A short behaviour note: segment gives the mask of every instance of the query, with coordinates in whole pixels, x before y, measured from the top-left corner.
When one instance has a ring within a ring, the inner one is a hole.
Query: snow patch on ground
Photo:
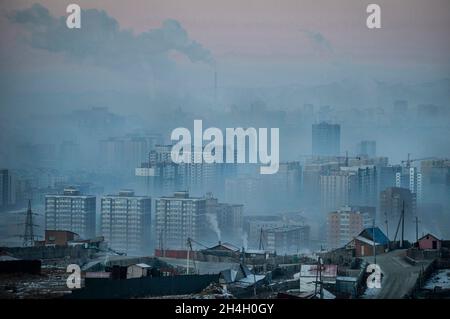
[[[443,289],[450,289],[450,269],[441,269],[430,278],[426,283],[423,288],[428,289],[433,289],[437,286],[441,287]]]

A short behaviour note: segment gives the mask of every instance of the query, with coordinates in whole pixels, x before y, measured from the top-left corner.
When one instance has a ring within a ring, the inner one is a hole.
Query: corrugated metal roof
[[[374,227],[368,227],[363,230],[358,236],[363,237],[371,241],[375,241],[376,243],[381,245],[385,245],[389,243],[389,240],[387,236],[377,227],[373,228]]]

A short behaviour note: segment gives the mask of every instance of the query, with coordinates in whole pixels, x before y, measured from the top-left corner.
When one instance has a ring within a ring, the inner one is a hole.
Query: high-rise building
[[[326,122],[320,122],[322,123],[312,125],[312,152],[313,156],[336,156],[340,154],[340,124],[330,124]]]
[[[16,203],[15,178],[9,169],[0,169],[0,209],[4,209],[10,207]]]
[[[261,176],[261,181],[263,184],[263,188],[264,196],[272,203],[284,209],[296,209],[300,203],[300,197],[302,181],[302,168],[299,162],[286,162],[284,163],[280,163],[277,174]],[[276,188],[276,192],[272,191]]]
[[[217,184],[220,171],[221,163],[208,163],[201,161],[201,163],[196,163],[196,159],[201,159],[203,155],[202,152],[197,152],[191,151],[191,163],[184,163],[180,164],[180,170],[181,176],[184,186],[194,192],[199,192],[201,193],[207,190],[217,190]]]
[[[384,190],[389,187],[405,188],[410,190],[412,193],[416,194],[417,201],[420,202],[422,199],[422,173],[416,167],[396,165],[385,166],[379,167],[379,189]]]
[[[408,188],[390,187],[380,193],[380,219],[384,221],[385,225],[386,234],[392,238],[393,238],[401,219],[403,207],[404,209],[404,225],[406,234],[410,239],[414,239],[414,231],[415,227],[413,224],[414,218],[416,215],[416,194],[411,192]]]
[[[446,159],[437,159],[435,160],[426,160],[421,162],[422,184],[423,184],[422,188],[423,192],[422,196],[423,200],[429,203],[443,203],[446,207],[450,207],[450,160]]]
[[[247,209],[258,209],[261,199],[261,194],[263,194],[263,186],[261,180],[261,176],[247,175],[240,175],[242,176],[227,178],[225,181],[225,198],[227,202],[244,203]]]
[[[243,204],[235,204],[219,203],[218,207],[217,216],[218,222],[222,235],[224,241],[237,243],[241,241],[241,239],[243,228]]]
[[[330,172],[339,168],[339,163],[308,163],[303,167],[302,182],[302,200],[306,205],[311,207],[316,206],[319,201],[320,203],[320,176],[329,174]]]
[[[367,158],[372,158],[376,157],[376,141],[370,140],[364,140],[359,143],[358,142],[357,152],[358,156],[369,157]]]
[[[254,248],[258,249],[264,245],[264,231],[268,229],[277,228],[284,226],[286,224],[279,215],[272,215],[266,216],[246,216],[244,224],[244,231],[247,236],[248,245],[244,248]]]
[[[194,159],[202,157],[204,153],[191,151],[191,163],[174,163],[171,158],[172,145],[157,145],[149,153],[149,161],[145,163],[135,170],[136,176],[140,176],[147,177],[147,183],[152,189],[152,193],[168,193],[173,192],[179,189],[188,189],[192,192],[197,193],[203,193],[211,191],[224,191],[224,181],[226,177],[230,177],[235,175],[235,164],[221,163],[195,163]]]
[[[210,225],[210,233],[205,233],[203,237],[210,242],[225,241],[231,243],[240,244],[242,238],[243,226],[243,205],[237,204],[220,203],[217,198],[213,197],[212,193],[207,193],[205,198],[206,200],[206,209],[207,219]]]
[[[96,200],[96,196],[82,195],[78,189],[70,187],[65,189],[64,190],[63,194],[45,196],[45,220],[46,230],[62,230],[71,231],[79,235],[83,238],[91,238],[95,236],[95,222]]]
[[[396,179],[397,174],[402,172],[402,166],[400,165],[385,165],[387,166],[383,166],[379,167],[379,190],[382,191],[390,187],[396,187],[397,184]]]
[[[111,137],[101,140],[99,144],[102,158],[101,166],[103,169],[118,171],[116,170],[132,172],[135,168],[140,166],[142,163],[147,161],[149,152],[155,147],[155,143],[159,140],[157,135],[149,134],[129,134],[119,137]]]
[[[263,238],[265,242],[264,249],[271,251],[274,251],[279,254],[298,253],[302,249],[307,249],[309,245],[310,227],[306,225],[286,225],[281,227],[268,229],[263,232]]]
[[[209,228],[206,213],[206,198],[190,197],[188,192],[175,192],[173,196],[165,197],[161,197],[156,200],[156,237],[159,249],[163,250],[168,249],[186,249],[187,242],[188,238],[199,241],[203,235]]]
[[[299,162],[286,162],[280,164],[277,174],[269,175],[260,175],[257,171],[247,173],[243,173],[236,177],[230,176],[225,179],[225,198],[226,202],[243,203],[247,209],[253,210],[281,208],[284,209],[295,209],[299,205],[302,186],[302,168]]]
[[[112,249],[132,255],[137,255],[150,252],[151,218],[151,198],[143,196],[136,196],[132,190],[122,190],[116,195],[109,195],[101,197],[101,233],[105,240]]]
[[[287,213],[289,214],[267,215],[262,215],[246,216],[244,224],[244,235],[245,239],[244,248],[258,249],[262,249],[274,251],[278,253],[295,253],[304,248],[309,247],[310,228],[305,222],[304,218],[298,218],[297,214]]]
[[[328,213],[327,220],[327,236],[328,248],[331,249],[342,247],[348,243],[365,228],[370,226],[373,220],[369,213],[359,210],[358,207],[344,206],[339,209],[339,210]]]
[[[422,199],[422,175],[419,171],[418,168],[414,167],[406,166],[408,167],[402,167],[401,171],[396,173],[395,180],[395,187],[402,188],[408,188],[411,192],[416,194],[416,198],[419,203]]]
[[[378,206],[378,180],[377,169],[375,165],[367,165],[363,166],[359,166],[341,167],[341,171],[348,172],[355,172],[356,183],[355,188],[351,190],[350,203],[351,205],[355,205]]]
[[[323,212],[327,212],[335,210],[342,206],[349,205],[354,202],[356,191],[358,188],[358,177],[356,172],[350,170],[344,171],[334,171],[320,176],[320,194],[321,208]]]

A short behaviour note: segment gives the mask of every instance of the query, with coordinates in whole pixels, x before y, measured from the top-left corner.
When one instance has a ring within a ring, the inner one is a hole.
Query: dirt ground
[[[0,274],[0,298],[5,299],[40,299],[57,298],[71,292],[66,285],[67,274],[64,269],[56,268],[42,268],[40,275],[20,274]]]

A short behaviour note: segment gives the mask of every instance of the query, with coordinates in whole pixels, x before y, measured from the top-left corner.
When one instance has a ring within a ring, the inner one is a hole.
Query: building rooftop
[[[205,200],[205,198],[203,197],[191,197],[189,196],[189,192],[185,191],[178,191],[173,194],[173,196],[162,196],[157,199],[167,199],[174,200],[172,199],[181,200]]]
[[[419,241],[425,238],[431,237],[437,240],[441,240],[439,238],[430,233],[428,233],[424,235],[418,239]]]
[[[389,239],[378,227],[372,228],[374,227],[368,227],[370,228],[365,228],[358,236],[358,237],[362,237],[371,241],[373,241],[373,240],[378,244],[384,245],[389,244]]]
[[[120,198],[118,197],[129,198],[134,198],[139,199],[146,198],[150,198],[150,196],[140,196],[135,194],[134,190],[128,189],[123,189],[125,190],[121,190],[116,194],[109,194],[102,197],[104,198],[115,197]]]
[[[267,229],[264,231],[269,232],[283,232],[288,231],[305,228],[310,227],[306,225],[284,225],[284,226],[273,228]]]
[[[143,263],[139,263],[134,265],[137,266],[141,268],[151,268],[151,266],[147,264]]]

